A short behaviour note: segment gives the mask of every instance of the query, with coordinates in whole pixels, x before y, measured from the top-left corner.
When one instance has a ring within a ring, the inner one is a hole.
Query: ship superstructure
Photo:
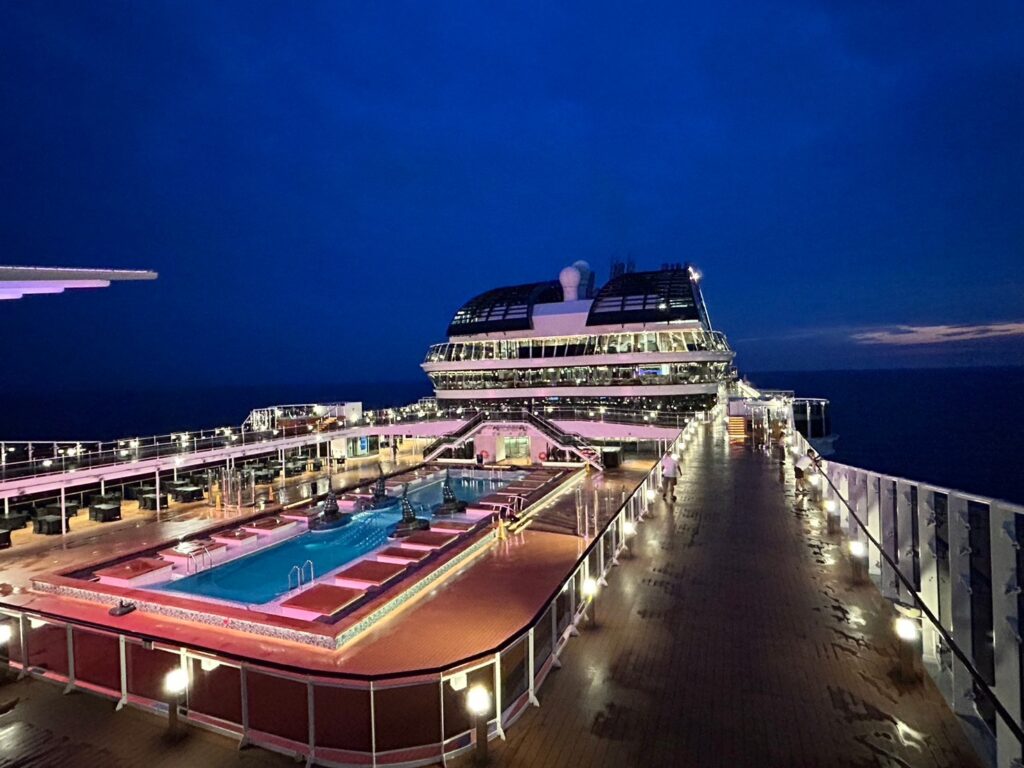
[[[720,399],[722,385],[731,379],[733,353],[724,334],[712,328],[701,291],[699,270],[689,265],[667,265],[658,271],[632,272],[619,268],[607,283],[595,291],[592,271],[584,261],[563,269],[557,280],[492,289],[471,299],[457,311],[448,327],[448,342],[431,346],[422,365],[432,382],[439,407],[478,410],[498,405],[535,410],[557,408],[629,410],[681,414],[709,409]]]

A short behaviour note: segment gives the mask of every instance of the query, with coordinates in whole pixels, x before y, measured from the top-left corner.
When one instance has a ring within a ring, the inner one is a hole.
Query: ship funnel
[[[559,279],[563,292],[563,300],[569,302],[577,300],[582,277],[581,273],[577,267],[570,266],[560,270]]]

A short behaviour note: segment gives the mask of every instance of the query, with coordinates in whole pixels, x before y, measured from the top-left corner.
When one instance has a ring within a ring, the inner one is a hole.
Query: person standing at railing
[[[807,486],[807,478],[817,469],[816,452],[812,449],[808,449],[807,453],[799,457],[794,464],[794,472],[798,494],[805,494]]]
[[[671,453],[667,453],[661,462],[662,478],[662,497],[667,500],[670,494],[674,502],[675,499],[675,488],[679,473],[679,463],[675,456]]]

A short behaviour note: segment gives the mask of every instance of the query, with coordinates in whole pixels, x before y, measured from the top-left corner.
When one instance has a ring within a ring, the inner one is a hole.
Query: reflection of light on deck
[[[911,728],[906,724],[898,719],[894,719],[898,738],[904,747],[912,747],[920,751],[922,750],[922,745],[926,735]]]
[[[848,610],[847,619],[848,623],[852,626],[866,626],[866,621],[863,616],[863,612],[861,608],[857,606],[850,606]]]

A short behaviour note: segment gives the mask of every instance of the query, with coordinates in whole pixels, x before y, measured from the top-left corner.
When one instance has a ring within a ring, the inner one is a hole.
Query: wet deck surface
[[[783,484],[770,460],[740,447],[729,448],[722,430],[713,437],[706,436],[689,448],[675,506],[663,507],[639,529],[632,558],[623,559],[599,597],[596,628],[583,628],[562,655],[563,667],[552,674],[539,692],[540,702],[509,729],[507,742],[491,742],[493,766],[548,766],[974,766],[979,765],[963,732],[930,679],[916,685],[897,684],[892,676],[896,651],[889,608],[873,586],[851,588],[839,548],[808,524],[808,514],[794,512],[791,481]],[[467,767],[472,761],[465,756],[447,764]]]
[[[82,692],[63,695],[60,687],[46,681],[28,679],[20,681],[6,681],[0,688],[0,765],[27,768],[174,768],[181,766],[200,768],[261,768],[297,766],[292,758],[259,749],[237,750],[237,740],[190,727],[185,738],[170,741],[166,736],[166,720],[149,713],[129,708],[115,713],[113,701]]]

